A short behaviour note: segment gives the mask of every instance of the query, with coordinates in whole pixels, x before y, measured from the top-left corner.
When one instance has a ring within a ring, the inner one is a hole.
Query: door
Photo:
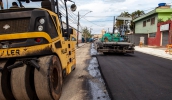
[[[169,36],[169,32],[168,31],[164,31],[163,33],[162,31],[162,46],[165,46],[170,43],[168,41]]]

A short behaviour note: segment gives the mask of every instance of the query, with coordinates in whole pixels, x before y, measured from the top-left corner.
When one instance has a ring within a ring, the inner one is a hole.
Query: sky
[[[172,5],[172,1],[170,0],[73,0],[77,6],[77,10],[73,13],[77,15],[79,10],[80,17],[81,16],[86,15],[80,19],[80,24],[82,28],[87,27],[92,30],[91,31],[92,34],[100,34],[103,29],[107,31],[112,32],[114,19],[114,15],[116,17],[120,15],[122,11],[123,12],[126,11],[130,13],[131,13],[137,10],[142,10],[146,13],[154,9],[158,6],[159,3],[167,3],[168,5]],[[88,13],[89,11],[93,11],[89,13]],[[70,24],[73,25],[75,26],[75,24]]]
[[[77,29],[78,17],[78,13],[79,11],[79,17],[80,26],[79,28],[81,32],[82,30],[82,29],[86,27],[90,30],[92,34],[100,34],[102,30],[112,32],[114,20],[114,16],[115,17],[119,16],[123,11],[131,13],[137,10],[142,10],[146,13],[150,11],[155,9],[158,5],[160,3],[167,3],[168,5],[172,5],[172,1],[170,0],[71,0],[74,1],[77,7],[77,10],[74,12],[69,11],[69,25]],[[22,4],[26,7],[41,7],[40,4],[41,3],[35,3],[36,2],[26,5],[26,3],[24,3]],[[16,1],[18,0],[2,0],[4,1],[4,5],[5,7],[7,6],[6,1],[8,1],[9,2],[8,7],[12,6],[11,5],[11,2]],[[68,1],[67,4],[70,10],[70,7],[69,7],[72,3]],[[65,19],[63,16],[63,20],[65,21]],[[57,0],[60,1],[64,1],[62,0]],[[63,13],[66,11],[62,11]],[[61,9],[63,10],[62,6]],[[62,4],[61,2],[60,4]]]

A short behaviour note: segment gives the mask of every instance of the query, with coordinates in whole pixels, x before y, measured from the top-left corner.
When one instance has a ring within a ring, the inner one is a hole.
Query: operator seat
[[[43,0],[41,3],[41,7],[49,10],[53,10],[51,8],[51,2],[48,0]]]

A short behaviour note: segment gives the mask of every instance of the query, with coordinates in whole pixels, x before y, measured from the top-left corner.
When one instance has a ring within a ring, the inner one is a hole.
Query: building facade
[[[172,10],[169,5],[167,5],[158,7],[157,8],[142,16],[132,21],[135,23],[135,35],[146,34],[147,34],[148,38],[146,42],[149,44],[147,45],[158,46],[165,46],[167,44],[167,40],[166,40],[168,36],[168,39],[171,39],[169,38],[170,36],[169,32],[165,31],[163,31],[163,35],[160,35],[160,28],[161,24],[158,24],[158,23],[167,21],[171,19]],[[169,28],[170,26],[172,24],[169,24]]]
[[[154,46],[160,46],[164,47],[168,44],[172,44],[172,21],[170,20],[163,22],[157,24],[157,30],[156,35],[157,36],[148,38],[148,44]]]

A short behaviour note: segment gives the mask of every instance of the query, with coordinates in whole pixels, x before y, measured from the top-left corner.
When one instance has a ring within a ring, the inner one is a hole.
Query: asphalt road
[[[110,94],[112,100],[172,100],[172,61],[154,56],[138,52],[135,52],[135,54],[127,55],[105,55],[107,56],[101,55],[97,56],[101,72],[103,76]]]
[[[87,44],[82,47],[78,48],[76,51],[76,67],[74,71],[66,77],[63,81],[62,94],[60,98],[60,100],[89,100],[91,97],[89,90],[89,85],[88,80],[90,76],[87,70],[86,69],[86,68],[89,64],[89,62],[91,58],[89,52],[90,46],[91,45]]]

